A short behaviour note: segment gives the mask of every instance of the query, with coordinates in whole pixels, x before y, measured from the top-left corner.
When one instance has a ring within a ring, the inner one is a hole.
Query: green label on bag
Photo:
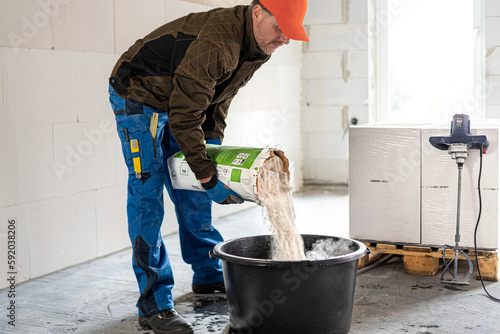
[[[233,166],[247,169],[251,168],[255,160],[263,150],[262,148],[254,148],[231,146],[226,146],[212,145],[208,144],[207,147],[207,153],[218,165]]]
[[[231,176],[230,178],[231,182],[236,182],[241,183],[241,179],[242,169],[236,168],[234,168],[231,172]]]

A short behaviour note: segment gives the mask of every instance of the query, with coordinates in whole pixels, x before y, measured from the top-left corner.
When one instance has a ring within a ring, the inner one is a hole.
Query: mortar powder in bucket
[[[315,235],[302,235],[306,251],[319,239],[329,239],[346,241],[349,245],[349,253],[321,260],[275,261],[271,260],[271,235],[263,235],[230,240],[216,245],[211,253],[212,257],[221,259],[222,263],[230,320],[230,333],[239,334],[294,334],[311,334],[348,333],[350,329],[358,264],[358,259],[369,253],[369,249],[362,243],[355,240],[336,237]]]

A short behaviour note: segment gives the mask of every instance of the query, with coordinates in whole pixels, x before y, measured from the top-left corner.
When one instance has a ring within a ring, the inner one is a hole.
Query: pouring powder
[[[295,224],[295,213],[292,195],[292,189],[282,159],[276,155],[267,160],[260,169],[258,176],[258,188],[259,198],[262,203],[264,219],[272,234],[272,243],[271,248],[272,260],[284,261],[301,260],[306,259],[303,240],[301,235],[297,232]]]

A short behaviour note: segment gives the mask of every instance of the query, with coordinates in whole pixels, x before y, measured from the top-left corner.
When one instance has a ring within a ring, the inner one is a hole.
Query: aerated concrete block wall
[[[303,45],[303,64],[302,68],[303,98],[302,130],[303,136],[303,176],[305,182],[348,184],[348,129],[351,118],[357,118],[360,124],[368,123],[368,37],[367,33],[368,17],[368,0],[311,0],[305,20],[311,42]]]
[[[114,119],[108,100],[108,77],[119,56],[133,43],[164,23],[191,12],[205,11],[214,7],[180,0],[23,0],[1,0],[0,5],[0,148],[2,158],[0,164],[0,272],[7,273],[8,229],[15,227],[15,266],[11,271],[17,272],[17,283],[31,279],[129,247],[126,211],[126,184],[127,172],[116,133]],[[300,44],[293,43],[278,52],[241,91],[230,110],[225,144],[259,146],[282,143],[288,150],[288,155],[300,167]],[[165,192],[166,215],[163,227],[165,235],[178,230],[173,207]],[[254,205],[244,204],[239,206],[214,206],[214,218]],[[302,176],[300,169],[296,168],[295,185],[300,188]],[[0,288],[6,287],[8,282],[0,279]]]
[[[500,2],[496,0],[485,0],[485,27],[486,63],[485,83],[486,83],[485,91],[486,101],[486,118],[500,119]]]
[[[369,96],[368,81],[368,0],[310,0],[305,22],[312,42],[303,44],[302,57],[303,106],[302,123],[303,147],[303,174],[304,182],[331,183],[348,183],[348,137],[346,131],[350,120],[355,116],[360,126],[369,122],[368,100]],[[485,75],[484,79],[485,105],[485,118],[500,119],[500,2],[496,0],[483,0],[484,4],[483,23],[485,38]]]

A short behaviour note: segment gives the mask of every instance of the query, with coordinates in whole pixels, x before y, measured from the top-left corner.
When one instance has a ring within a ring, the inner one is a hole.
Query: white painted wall
[[[0,148],[2,154],[0,166],[0,272],[6,272],[8,219],[16,218],[16,269],[18,283],[37,277],[129,247],[126,218],[126,171],[107,94],[108,77],[120,54],[134,42],[162,24],[188,13],[208,10],[214,2],[195,3],[178,0],[85,0],[1,0],[0,5]],[[293,43],[277,52],[235,99],[229,115],[225,144],[255,146],[283,144],[289,157],[296,162],[295,185],[299,189],[302,178],[300,163],[301,153],[300,108],[301,83],[300,74],[300,43]],[[178,230],[172,203],[166,199],[166,214],[163,232],[167,234]],[[214,206],[214,216],[218,217],[254,205],[249,203],[238,206]],[[7,286],[7,281],[0,281],[0,288]]]

